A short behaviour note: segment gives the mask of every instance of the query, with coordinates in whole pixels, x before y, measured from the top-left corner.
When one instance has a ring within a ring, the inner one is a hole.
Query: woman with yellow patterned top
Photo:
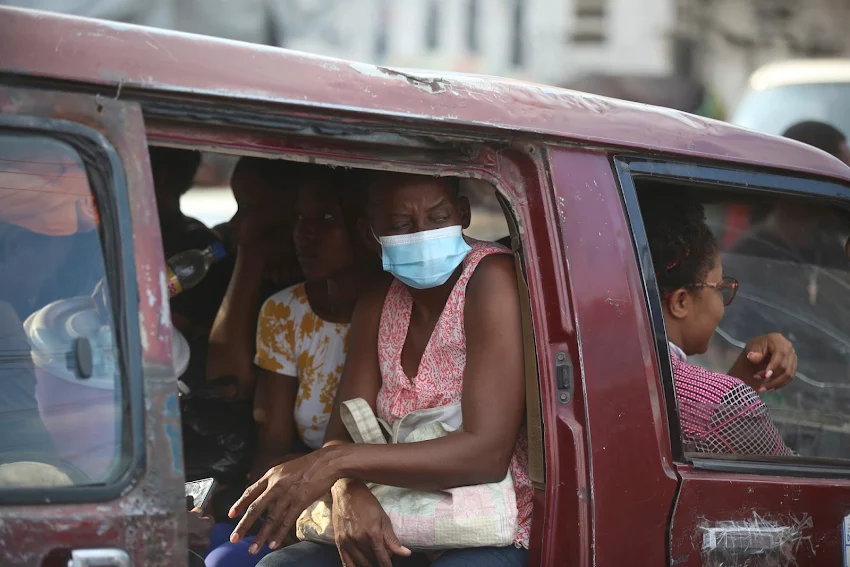
[[[256,326],[256,354],[254,358],[254,415],[259,441],[248,483],[254,482],[270,468],[321,447],[345,360],[348,328],[360,292],[380,269],[379,259],[366,249],[357,232],[357,223],[363,203],[361,192],[357,191],[354,174],[313,165],[289,168],[289,183],[297,187],[294,239],[297,257],[306,281],[273,294],[262,305]],[[236,544],[226,542],[233,526],[217,524],[212,536],[213,544],[205,560],[209,567],[253,567],[269,549],[267,545],[256,555],[249,554],[250,537]],[[234,298],[229,307],[240,312]],[[247,380],[243,378],[242,391],[248,390]]]
[[[324,435],[345,360],[347,334],[353,311],[361,291],[372,276],[380,270],[377,260],[364,246],[356,231],[362,201],[358,191],[353,190],[351,174],[340,173],[327,169],[307,178],[300,186],[296,203],[297,218],[294,233],[296,252],[306,282],[283,290],[270,297],[262,307],[257,327],[255,363],[258,377],[254,411],[259,434],[257,455],[250,482],[262,476],[270,467],[322,446]]]

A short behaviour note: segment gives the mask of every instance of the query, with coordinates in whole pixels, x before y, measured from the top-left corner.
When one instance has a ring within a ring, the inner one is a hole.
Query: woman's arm
[[[247,399],[253,391],[255,383],[254,367],[253,362],[255,351],[255,337],[261,300],[261,284],[265,255],[260,246],[244,246],[239,248],[234,272],[210,333],[206,375],[208,380],[212,380],[233,375],[238,383],[238,398]]]
[[[257,385],[254,396],[254,418],[257,429],[257,446],[252,471],[249,476],[249,482],[255,482],[271,467],[284,461],[290,453],[295,434],[293,416],[297,391],[297,381],[295,377],[277,374],[271,371],[255,367],[257,375]]]
[[[727,374],[739,379],[759,393],[784,387],[792,381],[796,374],[798,358],[792,344],[785,337],[778,333],[772,333],[756,337],[749,341]]]
[[[352,318],[348,353],[326,433],[324,447],[347,445],[352,442],[340,418],[340,406],[342,401],[361,398],[367,401],[374,411],[378,392],[381,384],[377,345],[381,311],[392,278],[381,276],[373,283],[372,288],[361,296]],[[391,522],[377,500],[365,484],[355,479],[340,478],[332,485],[333,517],[335,541],[344,565],[371,564],[365,559],[373,555],[381,565],[391,565],[391,555],[409,556],[410,552],[400,544],[393,531]]]

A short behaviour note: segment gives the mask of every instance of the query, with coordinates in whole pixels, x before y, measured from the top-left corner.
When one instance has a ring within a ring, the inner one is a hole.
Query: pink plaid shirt
[[[382,383],[377,399],[377,415],[391,424],[413,411],[443,406],[461,401],[466,360],[466,338],[464,326],[464,313],[466,286],[479,262],[489,254],[509,253],[503,246],[471,240],[472,251],[465,258],[461,276],[451,292],[443,311],[422,356],[417,375],[412,380],[406,376],[401,363],[401,354],[406,339],[412,311],[413,301],[406,287],[397,280],[393,281],[384,303],[379,328],[378,349]],[[532,486],[528,473],[528,448],[526,432],[524,427],[518,439],[510,467],[514,482],[518,512],[518,530],[514,540],[515,545],[528,548],[532,508]]]
[[[685,450],[698,453],[786,456],[795,454],[784,443],[772,420],[770,412],[753,389],[738,379],[727,375],[711,372],[697,366],[687,363],[681,350],[671,344],[675,392]]]

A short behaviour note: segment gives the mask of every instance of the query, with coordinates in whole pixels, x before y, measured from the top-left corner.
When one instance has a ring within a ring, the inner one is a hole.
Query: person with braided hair
[[[760,455],[794,455],[793,451],[786,446],[772,420],[769,410],[760,399],[758,393],[783,387],[792,380],[796,372],[797,356],[791,343],[779,333],[766,334],[750,340],[727,374],[713,373],[689,363],[687,357],[704,353],[727,307],[735,297],[739,283],[731,277],[724,277],[717,242],[706,223],[702,205],[680,190],[653,189],[642,194],[640,203],[659,289],[674,373],[674,387],[685,449],[689,452]]]

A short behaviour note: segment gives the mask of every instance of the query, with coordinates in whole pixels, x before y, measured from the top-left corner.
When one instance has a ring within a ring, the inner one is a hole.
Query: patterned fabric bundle
[[[517,505],[513,480],[509,471],[504,479],[497,483],[462,487],[436,492],[427,492],[382,485],[370,485],[371,490],[391,520],[393,528],[401,543],[410,549],[419,551],[482,547],[504,547],[512,544],[517,530]],[[385,422],[378,420],[364,399],[344,401],[341,408],[341,416],[352,439],[357,443],[386,444],[385,430],[392,443],[412,443],[439,438],[461,430],[461,408],[459,403],[410,413],[391,427]],[[315,503],[302,513],[296,524],[297,537],[302,540],[330,544],[334,544],[331,497],[329,495]]]

